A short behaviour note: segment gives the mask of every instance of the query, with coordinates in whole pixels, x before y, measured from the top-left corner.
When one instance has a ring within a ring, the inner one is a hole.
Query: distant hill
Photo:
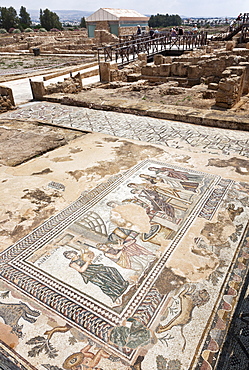
[[[61,22],[70,21],[80,21],[82,17],[87,17],[93,13],[95,11],[89,12],[90,11],[72,10],[54,10],[48,9],[56,13],[59,17]],[[30,15],[32,21],[36,22],[39,21],[40,13],[40,9],[38,10],[33,10],[27,9],[27,11]],[[45,10],[47,8],[42,8],[42,10]]]

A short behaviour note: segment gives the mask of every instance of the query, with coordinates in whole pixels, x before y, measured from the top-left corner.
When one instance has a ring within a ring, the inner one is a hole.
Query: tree
[[[40,11],[40,21],[41,27],[45,28],[48,31],[52,29],[53,28],[62,29],[62,25],[60,21],[59,22],[59,17],[56,13],[46,9],[43,12],[41,8]]]
[[[0,7],[0,28],[5,28],[3,29],[9,30],[10,28],[14,28],[18,26],[19,22],[16,11],[13,7],[5,8],[7,7]]]
[[[82,17],[81,20],[80,24],[80,28],[86,28],[86,24],[85,17]]]
[[[21,28],[25,29],[30,27],[32,23],[30,16],[31,15],[27,12],[25,7],[21,6],[19,14],[19,24]]]
[[[148,23],[149,27],[165,27],[169,26],[173,27],[174,26],[179,26],[182,24],[182,20],[180,16],[178,15],[170,15],[166,14],[166,15],[159,14],[155,15],[152,15],[150,18]]]

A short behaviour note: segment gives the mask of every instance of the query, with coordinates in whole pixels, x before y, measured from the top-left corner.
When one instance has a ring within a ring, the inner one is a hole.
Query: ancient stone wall
[[[105,30],[109,32],[110,32],[110,27],[108,21],[98,21],[96,22],[96,26],[95,30]]]
[[[238,103],[241,98],[243,93],[248,93],[248,86],[249,62],[248,65],[235,66],[227,68],[223,73],[221,79],[219,83],[218,88],[216,95],[216,104],[217,106],[230,109],[231,108]]]
[[[2,113],[4,112],[15,108],[15,104],[12,91],[10,88],[4,86],[0,86],[0,113]]]
[[[146,55],[142,57],[135,63],[130,64],[121,70],[117,68],[111,67],[110,63],[106,63],[105,69],[105,82],[115,82],[119,81],[132,82],[143,79],[152,82],[176,82],[179,87],[190,87],[200,84],[205,84],[206,88],[203,92],[203,98],[208,99],[216,99],[216,105],[228,109],[234,106],[241,98],[243,94],[248,94],[249,90],[249,58],[248,49],[244,48],[233,49],[230,44],[227,49],[213,50],[211,54],[206,54],[206,49],[199,50],[188,54],[185,53],[182,57],[167,57],[160,55],[155,55],[153,63],[146,63]]]
[[[66,53],[71,51],[69,50],[74,50],[74,53],[96,53],[92,49],[94,45],[94,40],[88,38],[86,30],[81,31],[67,31],[55,32],[33,33],[28,34],[24,33],[20,35],[10,36],[0,36],[0,52],[12,52],[20,50],[26,50],[32,53],[34,48],[39,48],[41,53],[45,52],[54,53]]]
[[[106,30],[96,30],[95,28],[94,36],[95,34],[94,40],[95,38],[95,43],[99,45],[106,44],[114,43],[118,43],[119,41],[118,37],[116,35],[112,34]]]
[[[132,26],[128,27],[128,26],[126,27],[119,27],[119,36],[128,35],[136,35],[137,30],[137,26]],[[149,32],[149,27],[146,27],[145,32]]]
[[[50,84],[46,88],[43,81],[34,81],[30,80],[31,89],[32,91],[33,99],[37,100],[42,99],[44,95],[48,95],[56,93],[77,93],[81,91],[83,87],[82,82],[81,74],[79,73],[73,77],[67,78],[65,78],[63,82],[59,82],[54,84]]]
[[[242,62],[247,62],[249,58],[248,52],[246,53],[240,49],[233,52],[219,52],[208,55],[202,53],[205,51],[200,51],[195,54],[191,53],[189,55],[185,54],[181,57],[176,58],[174,57],[165,57],[161,55],[154,55],[154,62],[148,64],[142,68],[141,73],[142,74],[141,78],[149,78],[153,76],[153,81],[156,76],[158,81],[165,81],[165,77],[186,78],[189,85],[198,84],[202,82],[209,83],[213,82],[218,83],[221,78],[223,71],[230,66],[237,65]]]

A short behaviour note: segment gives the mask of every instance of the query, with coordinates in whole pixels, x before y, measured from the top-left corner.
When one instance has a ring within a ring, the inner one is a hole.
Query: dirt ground
[[[33,54],[17,55],[9,55],[5,54],[1,55],[0,64],[0,83],[3,82],[14,79],[15,79],[17,75],[19,79],[22,75],[26,77],[31,77],[32,75],[36,75],[40,73],[50,72],[56,69],[57,70],[64,67],[74,66],[85,63],[93,61],[92,55],[90,58],[74,55],[75,56],[51,55],[46,55],[34,56]]]
[[[31,121],[28,122],[21,120],[2,119],[0,114],[0,165],[11,166],[16,166],[33,158],[66,144],[77,137],[84,135],[84,133],[76,130],[66,129],[52,126],[48,124],[42,124],[36,121],[31,122]]]
[[[157,83],[151,83],[147,81],[139,81],[135,83],[116,82],[105,84],[97,84],[91,87],[86,87],[80,92],[76,94],[54,94],[55,98],[61,99],[64,97],[75,102],[80,105],[85,102],[88,103],[88,106],[92,104],[104,106],[114,101],[116,107],[120,102],[120,105],[131,106],[143,106],[146,110],[146,106],[149,108],[155,107],[159,108],[168,105],[176,108],[187,107],[204,110],[217,110],[226,112],[228,114],[249,117],[249,95],[243,96],[239,103],[230,110],[219,108],[215,105],[215,98],[204,98],[208,86],[204,84],[196,85],[190,88],[179,87],[177,82]]]
[[[89,95],[89,99],[94,99],[94,101],[100,103],[104,99],[111,100],[113,99],[139,101],[150,104],[152,103],[166,105],[185,106],[205,109],[209,109],[215,103],[215,99],[203,99],[203,93],[207,90],[207,85],[197,85],[191,88],[187,88],[179,87],[177,83],[173,82],[163,83],[151,83],[144,81],[134,83],[124,83],[122,87],[122,83],[111,83],[105,86],[96,88],[88,89],[79,93],[78,97]]]

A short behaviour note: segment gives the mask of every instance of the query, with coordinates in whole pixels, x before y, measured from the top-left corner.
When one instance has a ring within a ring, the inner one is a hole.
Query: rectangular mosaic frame
[[[108,343],[108,333],[112,328],[140,310],[147,301],[148,296],[153,295],[156,302],[155,306],[151,308],[151,314],[147,317],[146,325],[150,328],[166,298],[153,290],[153,284],[160,274],[167,260],[176,247],[183,236],[198,216],[210,220],[233,181],[223,179],[217,176],[166,164],[162,162],[147,160],[140,163],[123,174],[111,178],[105,183],[100,185],[91,191],[83,193],[78,199],[58,214],[45,222],[28,235],[3,252],[0,257],[0,272],[3,279],[39,303],[62,317],[72,325],[82,330],[88,335],[108,347],[113,352],[130,363],[133,361],[136,351],[131,349],[121,349]],[[206,188],[172,241],[168,249],[156,264],[137,294],[133,298],[132,302],[120,313],[109,310],[86,297],[74,289],[60,283],[51,277],[34,268],[24,260],[52,240],[68,227],[94,207],[97,203],[113,190],[121,186],[125,181],[143,170],[152,165],[166,166],[202,176],[209,181],[209,186]]]

